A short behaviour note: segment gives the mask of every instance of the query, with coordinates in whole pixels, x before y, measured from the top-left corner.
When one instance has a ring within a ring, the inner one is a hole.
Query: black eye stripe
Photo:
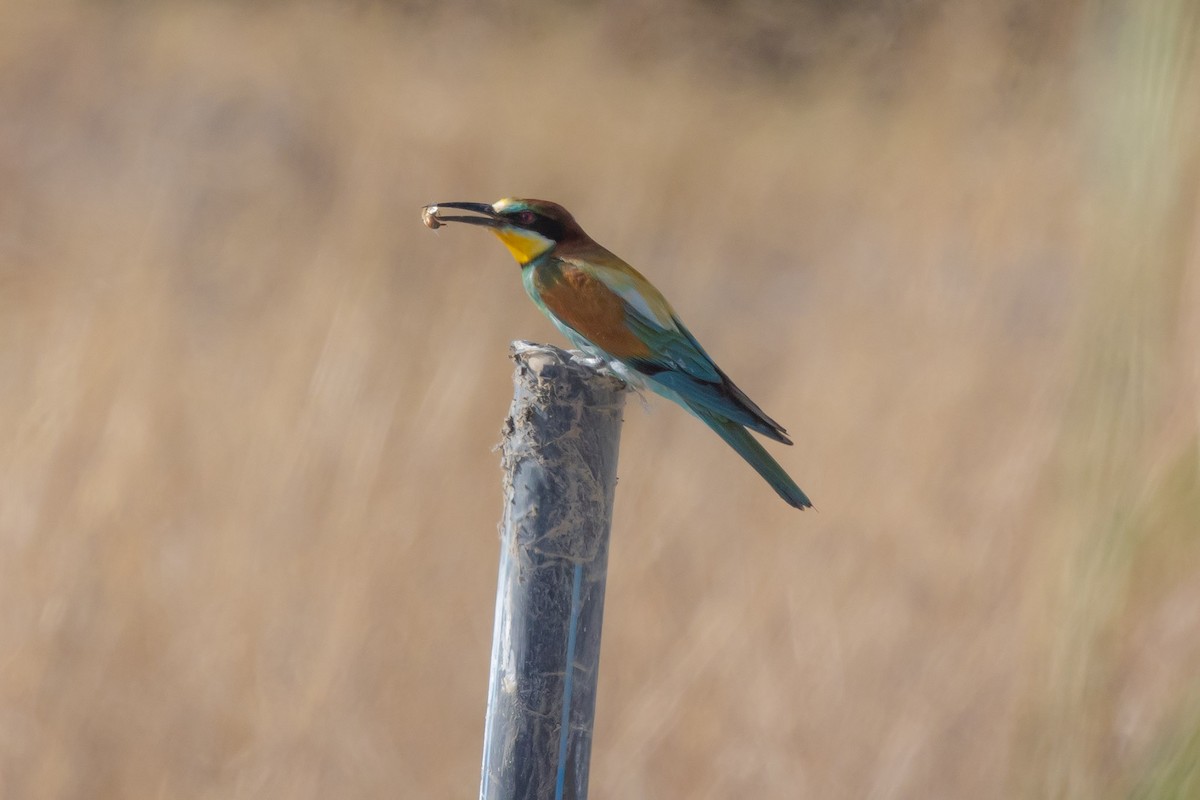
[[[534,223],[528,226],[532,230],[549,239],[556,242],[561,241],[565,232],[564,227],[561,222],[546,216],[538,215]]]
[[[562,223],[548,216],[529,210],[525,209],[504,214],[514,223],[531,231],[557,242],[561,239],[565,231]]]
[[[540,217],[536,213],[530,210],[520,210],[516,211],[505,212],[504,216],[508,217],[516,224],[524,226],[530,226]]]

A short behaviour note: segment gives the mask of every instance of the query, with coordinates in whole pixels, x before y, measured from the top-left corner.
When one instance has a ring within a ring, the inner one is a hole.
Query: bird
[[[570,342],[635,388],[646,388],[675,402],[701,420],[746,460],[786,503],[801,510],[812,507],[810,499],[750,431],[786,445],[793,445],[784,428],[761,410],[714,362],[663,296],[641,273],[592,239],[563,206],[546,200],[507,198],[494,202],[443,202],[422,207],[422,222],[433,230],[452,222],[485,227],[501,240],[520,266],[524,289],[538,308]],[[472,215],[446,215],[442,210],[472,211]]]

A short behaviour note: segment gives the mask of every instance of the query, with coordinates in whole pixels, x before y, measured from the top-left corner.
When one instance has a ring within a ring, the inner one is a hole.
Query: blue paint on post
[[[570,728],[570,707],[572,692],[576,639],[578,627],[579,598],[582,575],[582,565],[576,564],[574,572],[566,660],[559,748],[559,759],[558,772],[556,780],[555,799],[562,800],[565,780],[568,749],[568,735]]]

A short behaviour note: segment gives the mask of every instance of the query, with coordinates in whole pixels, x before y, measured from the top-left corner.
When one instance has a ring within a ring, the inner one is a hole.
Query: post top
[[[516,362],[538,377],[548,377],[547,371],[563,370],[574,374],[574,377],[590,383],[600,383],[600,387],[622,392],[628,388],[624,381],[609,373],[597,370],[595,359],[578,350],[567,350],[551,345],[532,342],[525,340],[514,340],[510,347],[510,355]]]

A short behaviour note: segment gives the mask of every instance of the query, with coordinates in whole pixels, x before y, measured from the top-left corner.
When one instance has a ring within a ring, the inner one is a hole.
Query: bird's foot
[[[615,377],[619,377],[609,364],[608,360],[598,356],[585,354],[581,351],[578,355],[575,355],[574,360],[578,363],[597,372]]]
[[[582,355],[575,358],[576,362],[594,371],[600,375],[616,379],[632,390],[637,391],[638,388],[625,372],[616,367],[607,359],[598,356]]]

